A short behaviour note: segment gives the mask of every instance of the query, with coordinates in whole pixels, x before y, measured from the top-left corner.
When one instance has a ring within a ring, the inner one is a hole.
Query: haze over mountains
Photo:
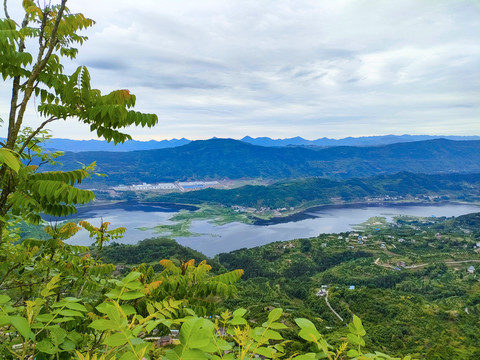
[[[343,146],[324,148],[286,147],[267,147],[249,144],[241,141],[228,139],[213,139],[202,141],[195,141],[179,147],[144,151],[120,152],[103,152],[95,151],[74,153],[69,151],[61,159],[63,170],[79,168],[79,163],[88,164],[97,161],[97,171],[109,175],[104,178],[95,178],[88,184],[107,185],[166,182],[181,180],[231,179],[259,178],[270,179],[288,179],[317,176],[339,179],[355,177],[366,177],[384,174],[392,174],[404,171],[429,174],[440,173],[480,173],[480,141],[456,141],[441,139],[377,146],[363,147]]]
[[[480,136],[441,136],[419,135],[387,135],[383,136],[349,137],[341,139],[330,139],[325,137],[317,140],[307,140],[300,137],[295,137],[284,139],[272,139],[268,137],[262,137],[254,138],[247,136],[241,139],[241,141],[252,144],[262,146],[273,146],[277,147],[290,146],[316,146],[320,147],[343,146],[368,146],[385,145],[404,142],[410,142],[436,139],[441,138],[452,140],[480,140]],[[140,141],[132,140],[125,143],[116,145],[100,140],[77,140],[54,138],[47,143],[47,148],[55,150],[78,152],[87,151],[109,151],[122,152],[140,150],[149,150],[176,147],[188,144],[191,140],[185,138],[157,141],[153,140],[147,141]]]

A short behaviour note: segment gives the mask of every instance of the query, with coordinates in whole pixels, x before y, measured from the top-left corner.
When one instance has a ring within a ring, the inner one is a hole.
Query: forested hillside
[[[244,307],[253,323],[264,320],[266,311],[278,307],[285,309],[284,322],[288,323],[291,318],[303,317],[311,319],[330,344],[340,346],[348,331],[345,325],[354,314],[361,317],[369,335],[365,337],[366,348],[374,348],[397,356],[412,354],[417,358],[477,360],[480,354],[478,344],[480,306],[479,255],[480,213],[450,218],[425,218],[400,216],[390,225],[380,219],[372,219],[353,232],[337,234],[323,234],[313,238],[273,243],[264,246],[221,254],[210,260],[216,273],[243,268],[244,275],[237,285],[238,294],[224,302],[226,308]],[[160,256],[158,247],[169,240],[163,239],[152,239],[140,243],[136,246],[120,245],[107,246],[103,251],[106,260],[115,260],[128,268],[135,265],[135,260],[146,256],[144,261],[160,269],[153,254]],[[293,335],[291,329],[284,329],[292,341],[287,347],[289,351],[307,352],[309,347],[301,338]],[[178,255],[190,251],[177,249],[169,254],[178,262]]]
[[[411,353],[427,359],[478,359],[480,355],[478,344],[480,305],[480,285],[478,271],[480,267],[480,249],[477,245],[480,228],[479,214],[471,214],[452,219],[428,219],[400,217],[394,226],[374,230],[375,226],[361,230],[356,233],[326,234],[313,238],[270,244],[257,248],[240,250],[218,256],[218,262],[229,269],[240,267],[245,269],[245,275],[239,285],[239,294],[236,300],[228,300],[227,305],[248,307],[254,317],[259,316],[266,307],[279,306],[289,309],[292,315],[315,318],[328,339],[336,339],[345,334],[345,323],[352,313],[361,317],[370,331],[366,344],[397,355]],[[325,300],[325,290],[320,297],[318,291],[323,287],[328,291],[327,300],[338,316],[330,309]],[[468,270],[471,266],[477,270]]]
[[[208,189],[183,193],[172,193],[160,196],[152,197],[151,200],[194,204],[204,203],[230,206],[234,205],[248,207],[263,207],[277,208],[327,204],[338,202],[367,201],[367,199],[379,198],[386,200],[394,197],[398,202],[400,196],[404,200],[408,199],[412,200],[416,197],[423,199],[429,196],[436,196],[438,200],[463,200],[468,193],[468,200],[480,199],[480,174],[444,174],[428,175],[403,172],[395,175],[383,175],[365,179],[332,180],[320,178],[313,178],[290,181],[281,181],[268,186],[246,186],[230,190]]]
[[[480,136],[440,136],[418,135],[387,135],[383,136],[349,137],[341,139],[335,139],[323,138],[315,140],[308,140],[298,137],[283,139],[274,139],[267,137],[260,137],[254,138],[246,136],[240,140],[254,145],[283,147],[284,146],[307,146],[320,147],[343,146],[375,146],[406,142],[410,142],[437,139],[441,138],[451,140],[479,140]],[[156,141],[155,140],[143,141],[131,140],[122,144],[114,144],[99,140],[76,140],[56,138],[51,138],[45,145],[50,150],[78,152],[91,151],[113,151],[118,152],[159,149],[165,148],[176,147],[192,142],[186,138]]]
[[[78,163],[89,164],[96,161],[98,171],[109,175],[104,178],[94,178],[89,185],[111,185],[139,183],[143,182],[152,183],[165,181],[219,179],[264,178],[269,179],[296,178],[316,176],[334,178],[366,177],[382,174],[391,174],[403,171],[418,173],[469,173],[480,172],[480,141],[453,141],[440,139],[436,140],[397,144],[374,147],[334,147],[317,150],[302,148],[281,148],[257,146],[234,140],[214,139],[205,141],[195,141],[180,147],[165,149],[119,153],[109,152],[95,152],[67,153],[60,160],[63,170],[76,168]]]

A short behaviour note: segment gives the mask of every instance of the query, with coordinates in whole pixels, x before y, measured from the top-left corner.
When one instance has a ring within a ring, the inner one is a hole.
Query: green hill
[[[315,176],[340,179],[355,177],[363,177],[407,171],[417,173],[467,173],[480,172],[480,141],[452,141],[443,139],[370,147],[334,147],[316,150],[299,147],[290,147],[282,148],[257,146],[234,140],[224,139],[214,139],[205,141],[195,141],[181,147],[144,151],[122,152],[93,152],[67,153],[61,159],[63,170],[78,168],[79,163],[89,164],[96,160],[99,172],[109,175],[104,178],[95,178],[87,184],[101,186],[147,182],[152,183],[166,181],[189,180],[259,178],[272,179],[298,178]]]
[[[356,178],[344,180],[332,180],[321,178],[313,178],[288,181],[281,181],[268,186],[246,186],[230,190],[208,189],[183,193],[172,193],[152,198],[152,200],[170,202],[197,204],[204,203],[230,206],[234,205],[249,207],[263,206],[272,208],[295,207],[302,205],[328,204],[337,201],[349,202],[356,201],[364,201],[369,198],[422,197],[435,194],[439,201],[443,195],[443,200],[450,199],[480,199],[480,174],[441,174],[429,175],[403,172],[395,175],[382,175],[371,178]]]

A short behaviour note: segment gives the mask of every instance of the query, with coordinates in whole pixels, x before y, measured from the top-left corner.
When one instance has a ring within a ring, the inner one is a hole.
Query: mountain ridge
[[[189,180],[260,178],[271,179],[290,179],[315,176],[340,179],[355,177],[363,177],[407,171],[415,173],[471,173],[480,172],[480,141],[456,141],[439,139],[408,143],[400,143],[382,146],[360,147],[343,146],[320,149],[313,149],[302,147],[265,147],[229,139],[196,140],[180,147],[127,152],[68,152],[59,160],[64,164],[62,170],[78,169],[78,163],[88,164],[97,161],[97,171],[109,175],[103,179],[96,179],[95,183],[112,186],[117,184],[150,183]]]
[[[259,137],[255,138],[246,136],[238,140],[255,145],[271,147],[299,146],[312,147],[353,146],[377,146],[397,143],[421,141],[443,138],[457,141],[480,140],[480,136],[455,136],[451,135],[445,136],[417,135],[385,135],[383,136],[349,137],[338,139],[332,139],[324,137],[314,140],[308,140],[298,136],[296,137],[281,139],[273,139],[269,137]],[[102,140],[77,140],[57,138],[52,138],[47,142],[46,147],[50,150],[56,150],[77,152],[90,151],[106,151],[123,152],[141,150],[150,150],[168,148],[181,146],[193,141],[185,138],[158,141],[154,140],[145,141],[131,140],[124,143],[115,145]]]

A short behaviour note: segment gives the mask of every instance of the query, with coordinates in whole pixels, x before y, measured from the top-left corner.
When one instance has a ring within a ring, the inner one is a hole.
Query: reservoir
[[[237,249],[254,247],[277,241],[286,241],[301,238],[313,237],[323,233],[338,233],[352,230],[352,226],[359,224],[375,216],[382,216],[390,220],[395,215],[409,215],[427,217],[452,217],[480,211],[480,206],[467,204],[445,203],[438,204],[377,204],[337,205],[318,207],[310,209],[290,217],[260,221],[255,224],[246,224],[234,222],[223,225],[216,225],[204,220],[193,221],[189,230],[197,236],[175,238],[178,243],[201,252],[210,257],[219,253],[232,251]],[[80,209],[76,217],[87,220],[94,226],[99,226],[102,219],[111,223],[110,229],[122,226],[128,228],[123,239],[114,240],[118,243],[134,244],[144,239],[162,236],[150,229],[159,224],[174,224],[170,219],[175,213],[182,209],[194,211],[196,207],[182,206],[174,204],[143,204],[132,202],[88,207]],[[67,243],[87,246],[94,242],[89,237],[87,232],[83,230],[70,239]],[[140,230],[140,228],[149,228],[149,230]]]

